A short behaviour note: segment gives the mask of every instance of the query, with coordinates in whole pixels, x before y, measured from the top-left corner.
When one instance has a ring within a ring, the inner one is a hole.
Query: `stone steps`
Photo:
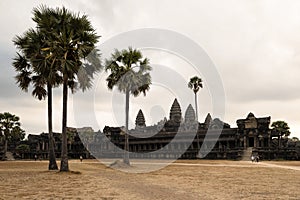
[[[244,150],[242,158],[243,161],[250,161],[251,159],[251,158],[253,147],[248,147],[248,148]]]

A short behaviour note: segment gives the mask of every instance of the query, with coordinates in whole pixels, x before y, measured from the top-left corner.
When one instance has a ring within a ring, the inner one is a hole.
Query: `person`
[[[254,155],[251,155],[251,160],[253,163],[255,159]]]
[[[36,154],[34,156],[36,162],[37,158],[37,155]]]
[[[80,162],[82,162],[83,158],[84,157],[80,156]]]
[[[256,158],[256,162],[259,162],[259,155],[257,155]]]

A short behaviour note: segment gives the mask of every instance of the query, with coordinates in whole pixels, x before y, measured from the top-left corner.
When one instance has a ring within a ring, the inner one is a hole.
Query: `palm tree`
[[[17,83],[23,91],[27,92],[30,84],[33,84],[34,88],[31,94],[36,97],[40,100],[45,99],[48,95],[48,120],[49,154],[49,161],[48,170],[57,170],[58,168],[56,161],[55,153],[54,148],[54,140],[52,128],[52,87],[58,86],[61,81],[61,78],[58,73],[53,62],[49,58],[49,52],[43,50],[47,45],[47,41],[46,43],[44,34],[38,30],[29,29],[23,36],[18,36],[14,39],[14,43],[17,47],[22,53],[22,55],[18,53],[14,60],[13,65],[17,73],[16,77]]]
[[[188,87],[193,90],[193,91],[195,95],[195,103],[196,115],[196,119],[198,123],[198,113],[197,98],[197,93],[199,90],[199,89],[203,87],[202,83],[202,79],[196,76],[195,76],[191,78],[188,84]]]
[[[195,102],[196,116],[196,120],[198,124],[198,114],[197,97],[197,93],[199,90],[199,89],[203,87],[202,83],[202,79],[196,76],[195,76],[191,78],[190,79],[190,80],[188,84],[188,87],[193,90],[193,91],[195,95]],[[196,135],[197,139],[197,143],[198,153],[200,153],[199,151],[200,149],[199,136],[197,131]],[[196,156],[199,157],[199,155]]]
[[[130,165],[129,158],[129,138],[128,134],[129,106],[129,97],[131,93],[135,97],[142,93],[146,96],[146,91],[150,90],[151,78],[149,71],[151,70],[149,63],[149,59],[143,57],[141,52],[130,47],[121,51],[117,50],[112,54],[110,59],[106,61],[105,66],[105,70],[110,71],[110,75],[106,78],[108,88],[111,90],[116,86],[120,92],[125,93],[125,141],[124,148],[125,150],[123,162]]]
[[[8,112],[3,112],[5,113],[0,113],[0,134],[3,136],[5,144],[4,147],[4,154],[5,156],[7,151],[8,141],[10,141],[15,139],[19,140],[18,141],[23,139],[25,135],[24,132],[25,131],[21,129],[21,123],[19,122],[20,118],[19,117]]]
[[[48,100],[52,98],[52,88],[59,84],[63,84],[63,106],[62,129],[62,145],[61,164],[60,171],[69,171],[67,152],[67,111],[68,89],[69,87],[74,93],[79,86],[84,91],[92,86],[93,74],[101,69],[101,65],[98,52],[95,47],[99,37],[95,33],[86,15],[80,16],[67,10],[66,8],[49,8],[45,6],[41,6],[33,9],[33,20],[37,25],[36,35],[34,30],[30,29],[27,33],[40,36],[36,43],[41,45],[33,47],[33,45],[28,47],[26,37],[21,37],[18,45],[25,44],[23,52],[25,56],[16,58],[15,63],[21,63],[22,60],[28,61],[33,67],[31,71],[25,61],[18,71],[21,73],[17,78],[19,84],[22,89],[26,89],[32,80],[35,87],[34,93],[40,99],[44,98],[47,94],[44,88],[45,84],[47,85],[48,95]],[[51,109],[47,114],[52,115]],[[86,63],[82,62],[86,57]],[[52,134],[52,126],[50,126],[51,132]],[[51,105],[50,102],[48,101],[48,105]],[[36,73],[35,77],[32,73]]]
[[[97,36],[91,24],[86,15],[81,16],[68,10],[64,7],[55,9],[42,6],[33,10],[35,17],[32,19],[37,23],[40,30],[45,33],[48,47],[42,49],[49,52],[49,59],[52,60],[57,69],[62,76],[63,94],[62,134],[62,141],[61,164],[60,171],[69,171],[68,160],[67,137],[67,111],[68,91],[69,87],[73,93],[79,87],[84,91],[92,86],[91,82],[94,73],[95,73],[101,69],[101,65],[95,45],[98,41],[99,36]],[[89,63],[83,64],[83,59],[87,59]],[[44,23],[44,18],[48,18],[49,23]]]

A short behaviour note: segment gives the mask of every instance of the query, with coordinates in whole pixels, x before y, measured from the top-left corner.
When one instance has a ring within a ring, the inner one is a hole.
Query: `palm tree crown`
[[[200,90],[199,89],[203,87],[202,83],[202,79],[196,76],[195,76],[191,78],[188,84],[188,87],[194,91],[194,93],[196,93]]]
[[[57,66],[57,69],[68,84],[69,88],[74,92],[79,87],[84,91],[92,86],[91,81],[93,74],[101,70],[101,65],[98,52],[95,47],[95,45],[98,41],[99,37],[96,33],[86,15],[81,16],[77,13],[73,13],[64,7],[55,9],[44,6],[41,6],[33,10],[34,15],[33,20],[38,24],[38,28],[46,35],[46,46],[40,50],[47,53],[48,60],[52,61],[51,64]],[[83,61],[88,61],[84,63]]]
[[[106,80],[109,89],[113,89],[113,87],[117,85],[118,91],[126,93],[126,91],[130,92],[132,95],[137,96],[141,93],[145,94],[150,88],[151,81],[151,77],[149,72],[152,68],[149,64],[149,58],[143,58],[141,52],[130,47],[121,51],[117,50],[113,53],[111,59],[107,60],[106,59],[105,70],[108,71],[108,69],[111,73]]]

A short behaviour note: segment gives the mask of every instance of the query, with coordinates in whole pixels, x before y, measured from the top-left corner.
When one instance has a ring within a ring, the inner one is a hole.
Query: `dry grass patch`
[[[48,163],[44,161],[31,162],[27,161],[23,162],[0,162],[0,177],[1,199],[224,199],[299,199],[300,193],[299,189],[300,185],[300,170],[295,170],[269,166],[262,164],[248,162],[228,161],[192,160],[187,161],[181,160],[176,162],[172,165],[157,171],[149,173],[137,174],[131,174],[115,170],[95,162],[97,160],[84,160],[84,162],[70,161],[70,168],[74,172],[62,173],[55,171],[47,171]],[[291,162],[292,167],[299,166],[300,162]],[[279,162],[285,166],[288,166],[289,162]],[[198,164],[196,165],[177,165],[179,164]],[[269,162],[272,164],[279,164],[276,162]]]

